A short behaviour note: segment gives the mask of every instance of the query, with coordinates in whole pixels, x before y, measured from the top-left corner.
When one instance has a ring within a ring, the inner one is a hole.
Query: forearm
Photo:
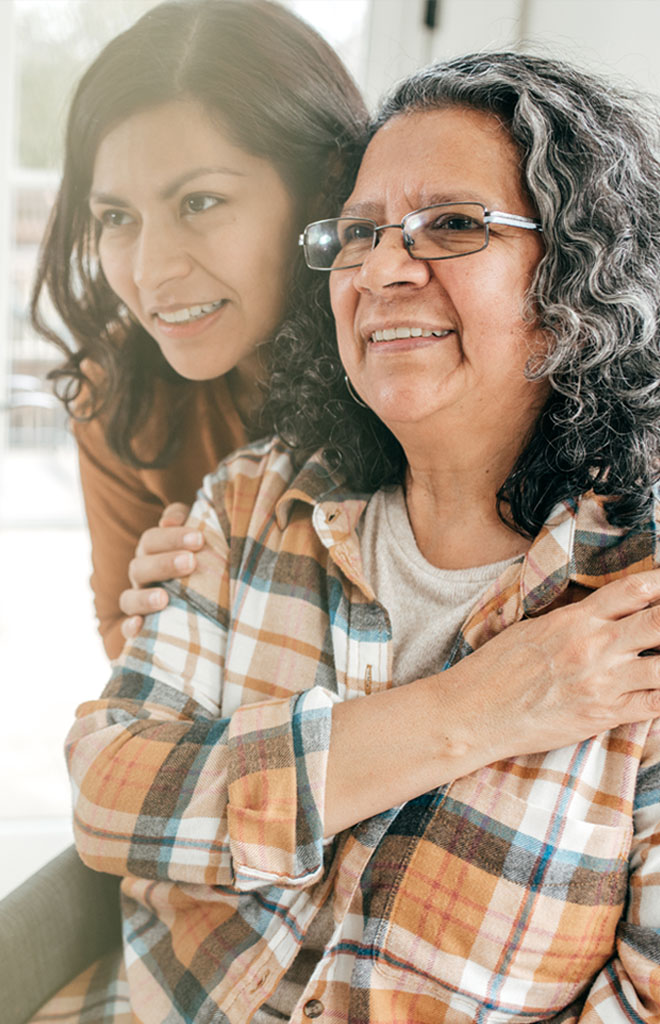
[[[360,821],[397,806],[497,759],[506,745],[496,746],[492,734],[492,722],[475,703],[468,701],[457,679],[468,673],[461,664],[439,676],[428,677],[394,689],[334,705],[325,800],[324,835],[332,835]]]
[[[334,708],[325,802],[325,836],[502,759],[552,751],[609,730],[624,722],[648,721],[660,711],[657,659],[638,657],[639,650],[658,645],[653,609],[622,619],[620,614],[626,603],[645,606],[660,584],[660,572],[651,572],[610,585],[582,602],[515,625],[497,635],[447,671],[394,689],[353,700]],[[622,637],[629,630],[631,638],[624,661],[611,641],[601,606],[618,615]]]
[[[121,653],[124,641],[121,632],[122,615],[119,605],[119,596],[128,584],[128,567],[142,532],[157,523],[162,505],[153,494],[149,493],[138,473],[121,462],[108,448],[101,423],[94,421],[73,424],[78,447],[80,477],[90,538],[93,571],[91,582],[99,628],[108,657],[115,658]]]

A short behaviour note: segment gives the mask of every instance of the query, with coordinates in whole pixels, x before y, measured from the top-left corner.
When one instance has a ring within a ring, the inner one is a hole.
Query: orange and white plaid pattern
[[[660,722],[629,725],[555,752],[501,761],[323,841],[323,803],[333,702],[363,697],[391,686],[391,641],[387,617],[363,578],[357,528],[367,497],[345,492],[317,457],[296,472],[287,448],[276,440],[241,450],[207,478],[192,515],[207,542],[196,572],[184,583],[170,584],[171,606],[148,619],[140,636],[126,648],[102,697],[81,706],[68,740],[78,849],[88,866],[122,875],[124,954],[132,1011],[138,1024],[245,1024],[278,986],[318,909],[329,900],[336,926],[290,1020],[305,1024],[310,1014],[329,1024],[490,1024],[541,1021],[613,1024],[660,1022]],[[658,564],[656,519],[633,531],[608,526],[600,499],[589,495],[558,507],[529,550],[488,589],[459,634],[450,662],[465,656],[513,622],[617,577]],[[80,1014],[79,1021],[111,1020]]]

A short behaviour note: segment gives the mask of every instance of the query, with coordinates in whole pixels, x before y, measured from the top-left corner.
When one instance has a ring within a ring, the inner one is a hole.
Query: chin
[[[180,353],[173,353],[165,351],[161,348],[163,356],[170,366],[180,377],[192,381],[202,381],[215,379],[229,372],[233,366],[219,365],[211,359],[195,358],[191,355],[187,358]]]
[[[439,403],[437,393],[430,395],[425,387],[405,386],[390,385],[375,392],[371,388],[371,393],[365,400],[376,414],[380,418],[387,424],[391,423],[414,423],[422,420],[438,410]]]

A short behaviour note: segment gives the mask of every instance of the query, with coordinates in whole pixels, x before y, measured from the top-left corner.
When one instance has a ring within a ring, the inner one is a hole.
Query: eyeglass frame
[[[411,211],[403,217],[400,223],[378,225],[371,218],[342,216],[335,218],[327,218],[307,224],[298,239],[298,245],[303,247],[305,262],[309,269],[325,272],[358,268],[363,265],[368,253],[360,263],[337,267],[316,267],[309,264],[305,250],[306,242],[306,235],[309,229],[318,225],[346,220],[365,223],[373,226],[374,230],[370,252],[375,250],[379,233],[386,229],[397,228],[402,232],[404,246],[410,258],[421,261],[435,261],[458,258],[475,254],[487,248],[490,239],[489,230],[490,223],[544,232],[540,221],[520,215],[489,209],[481,202],[474,200],[453,200],[455,201],[433,204]],[[432,209],[454,206],[457,205],[477,205],[483,210],[484,216],[485,242],[477,249],[462,253],[453,253],[443,256],[416,256],[412,250],[415,241],[406,233],[405,226],[407,221],[414,216]]]

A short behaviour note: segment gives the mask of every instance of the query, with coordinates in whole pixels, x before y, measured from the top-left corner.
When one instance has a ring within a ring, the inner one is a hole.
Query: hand
[[[200,550],[203,545],[203,537],[199,531],[189,530],[184,525],[190,511],[190,507],[182,503],[175,503],[168,506],[161,515],[158,526],[145,531],[139,541],[135,554],[128,567],[128,573],[131,586],[120,595],[120,608],[127,617],[122,624],[122,632],[125,638],[129,639],[136,635],[142,627],[144,615],[164,609],[168,602],[168,595],[164,589],[151,586],[165,580],[187,576],[196,568],[196,560],[193,552]]]
[[[480,722],[481,739],[496,758],[550,750],[582,740],[625,723],[646,720],[660,715],[660,655],[639,656],[660,646],[660,591],[660,569],[637,574],[609,583],[579,602],[557,609],[546,614],[511,626],[436,680],[438,699],[443,703],[442,684],[458,686],[475,722]]]

